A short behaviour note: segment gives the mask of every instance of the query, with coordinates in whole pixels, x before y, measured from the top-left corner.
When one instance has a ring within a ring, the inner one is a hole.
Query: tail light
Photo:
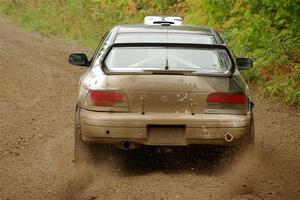
[[[231,114],[246,113],[248,104],[248,101],[244,94],[240,93],[233,93],[215,92],[217,93],[212,93],[208,95],[207,100],[207,105],[206,112],[209,113],[224,113]]]
[[[221,103],[238,104],[244,104],[246,103],[246,99],[244,95],[239,93],[212,93],[208,95],[207,100],[208,103]]]
[[[127,98],[126,93],[125,93],[122,91],[108,91],[94,90],[90,90],[88,93],[88,102],[89,104],[94,106],[109,107],[126,107],[127,105]]]

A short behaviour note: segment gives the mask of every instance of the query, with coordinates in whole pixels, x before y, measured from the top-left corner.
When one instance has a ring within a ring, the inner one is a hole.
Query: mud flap
[[[254,108],[255,104],[253,102],[249,101],[249,111],[251,111],[252,112]]]
[[[245,135],[247,136],[245,137],[243,142],[242,145],[247,148],[250,147],[250,148],[254,147],[255,133],[255,126],[254,121],[253,112],[251,112],[251,116],[250,127],[249,134]]]
[[[80,129],[79,116],[80,112],[77,106],[76,105],[75,119],[74,136],[74,162],[78,163],[78,162],[86,160],[89,158],[89,150],[88,145],[83,142],[81,133]]]

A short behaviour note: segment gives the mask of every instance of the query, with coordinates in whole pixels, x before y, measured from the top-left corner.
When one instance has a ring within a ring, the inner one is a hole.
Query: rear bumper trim
[[[80,111],[80,122],[83,139],[91,142],[114,143],[118,143],[125,139],[139,144],[152,145],[168,145],[164,139],[164,143],[152,143],[147,132],[147,127],[150,125],[177,125],[185,127],[183,138],[180,138],[181,143],[174,143],[170,142],[169,145],[173,145],[206,144],[224,144],[228,143],[224,139],[224,134],[228,132],[233,135],[235,141],[237,141],[250,132],[250,115],[231,115],[209,114],[187,115],[189,114],[150,114],[142,115],[138,113],[118,113],[98,112],[83,110]],[[174,141],[177,141],[175,137]]]

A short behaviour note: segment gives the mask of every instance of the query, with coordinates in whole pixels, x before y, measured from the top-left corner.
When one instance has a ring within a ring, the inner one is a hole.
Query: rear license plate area
[[[185,125],[148,125],[147,128],[147,132],[148,140],[149,144],[156,145],[184,145],[185,143],[185,132],[186,128]]]

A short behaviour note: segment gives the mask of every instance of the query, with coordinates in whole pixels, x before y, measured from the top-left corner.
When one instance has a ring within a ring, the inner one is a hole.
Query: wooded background
[[[254,68],[242,74],[245,78],[258,93],[276,100],[280,100],[291,106],[300,108],[300,0],[294,0],[210,0],[116,0],[12,0],[0,0],[0,13],[7,16],[20,25],[31,31],[37,31],[47,35],[55,35],[70,40],[76,40],[91,49],[95,48],[104,33],[116,24],[141,23],[146,15],[174,15],[183,17],[186,24],[210,26],[221,32],[227,42],[237,56],[246,56],[252,58],[255,63]]]

